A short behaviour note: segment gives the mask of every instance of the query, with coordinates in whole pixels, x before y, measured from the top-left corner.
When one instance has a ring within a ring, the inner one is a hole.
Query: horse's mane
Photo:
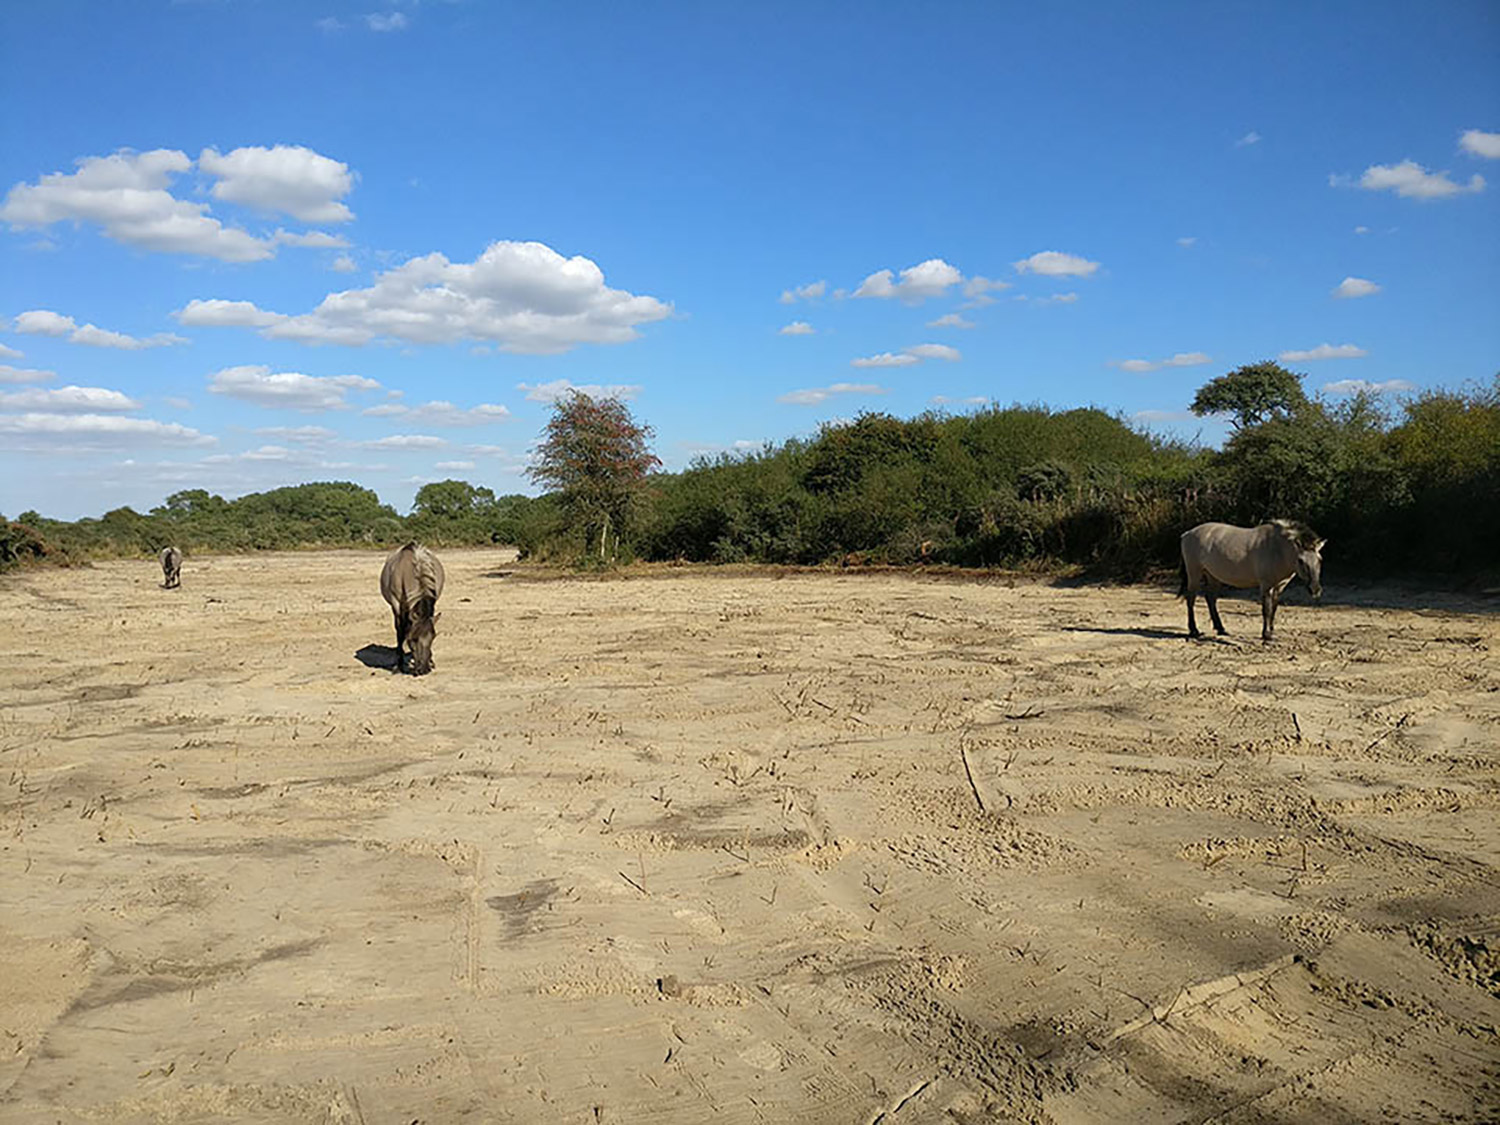
[[[1287,538],[1300,547],[1311,548],[1318,542],[1320,537],[1304,523],[1290,519],[1278,518],[1268,521],[1274,526]]]
[[[434,610],[437,593],[437,580],[434,555],[414,539],[407,543],[403,549],[411,552],[419,587],[421,594],[415,607],[422,616],[431,616]]]

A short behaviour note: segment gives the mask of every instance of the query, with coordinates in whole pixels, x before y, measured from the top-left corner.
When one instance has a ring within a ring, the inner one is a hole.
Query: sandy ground
[[[0,1120],[24,1122],[931,1122],[1402,1122],[1500,1119],[1500,619],[1482,603],[1439,611],[1337,602],[1313,608],[1294,595],[1264,648],[1253,603],[1226,602],[1230,642],[1186,643],[1182,605],[1166,592],[843,574],[778,576],[687,569],[631,580],[540,580],[495,552],[444,552],[448,578],[432,676],[390,673],[391,618],[377,591],[380,556],[354,552],[187,559],[181,590],[163,591],[153,562],[22,573],[0,582]]]

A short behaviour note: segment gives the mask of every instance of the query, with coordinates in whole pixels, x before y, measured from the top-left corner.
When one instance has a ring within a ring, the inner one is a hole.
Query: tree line
[[[150,553],[170,541],[190,551],[389,545],[414,537],[434,545],[515,544],[528,556],[600,565],[633,559],[802,564],[835,562],[1025,567],[1077,565],[1103,576],[1133,579],[1177,563],[1177,539],[1184,529],[1209,518],[1250,525],[1279,515],[1305,521],[1330,539],[1329,555],[1344,573],[1494,575],[1500,568],[1500,376],[1488,386],[1423,392],[1392,406],[1368,391],[1335,401],[1306,395],[1300,377],[1271,362],[1240,367],[1203,385],[1192,405],[1196,414],[1228,415],[1233,431],[1221,451],[1143,432],[1105,410],[1016,405],[953,415],[933,411],[906,419],[874,412],[744,455],[701,457],[680,473],[662,473],[649,445],[653,432],[618,401],[577,395],[558,403],[534,453],[531,476],[548,490],[541,496],[501,495],[459,479],[425,485],[404,517],[369,490],[348,482],[305,484],[227,500],[200,489],[176,492],[147,514],[120,507],[97,518],[64,523],[29,512],[0,524],[0,564],[32,557],[70,559]]]

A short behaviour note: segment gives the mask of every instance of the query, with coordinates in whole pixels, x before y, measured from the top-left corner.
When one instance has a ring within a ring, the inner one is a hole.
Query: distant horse
[[[1201,637],[1194,618],[1194,599],[1202,586],[1215,630],[1221,635],[1227,632],[1219,616],[1216,606],[1218,587],[1260,587],[1264,642],[1273,640],[1274,621],[1281,595],[1294,576],[1303,579],[1315,600],[1321,597],[1321,551],[1326,542],[1301,524],[1279,518],[1250,529],[1212,522],[1198,525],[1181,536],[1181,549],[1184,571],[1182,594],[1186,594],[1189,638]]]
[[[433,668],[432,647],[438,615],[435,606],[444,584],[444,569],[436,556],[425,547],[413,541],[394,551],[385,562],[380,579],[381,593],[393,610],[397,640],[398,668],[416,675],[426,674]]]
[[[160,553],[160,561],[164,576],[163,588],[172,588],[180,586],[180,574],[183,557],[181,550],[174,546],[166,546]]]

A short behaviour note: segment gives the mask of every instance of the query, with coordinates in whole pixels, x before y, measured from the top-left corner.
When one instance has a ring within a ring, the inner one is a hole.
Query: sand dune
[[[162,590],[154,561],[13,575],[0,586],[0,1120],[76,1122],[992,1122],[1496,1120],[1500,1110],[1500,620],[1478,604],[1441,611],[1288,601],[1274,646],[1261,646],[1256,605],[1226,602],[1229,642],[1186,643],[1182,605],[1165,592],[848,574],[751,574],[688,569],[626,580],[546,579],[487,551],[451,552],[432,676],[407,678],[385,669],[394,630],[376,586],[381,556],[349,552],[186,559],[181,590]]]

